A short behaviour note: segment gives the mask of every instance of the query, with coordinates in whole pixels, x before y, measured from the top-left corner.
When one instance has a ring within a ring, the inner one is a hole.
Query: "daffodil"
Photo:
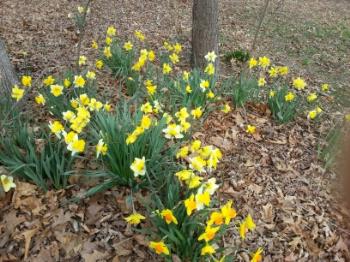
[[[293,80],[293,85],[297,90],[301,90],[305,89],[306,85],[307,86],[306,82],[301,78],[299,77]]]
[[[145,39],[145,36],[141,31],[137,30],[134,32],[135,37],[138,38],[142,43]]]
[[[190,85],[187,85],[185,89],[186,93],[188,94],[192,93],[192,89]]]
[[[82,54],[79,58],[78,65],[79,63],[79,66],[85,65],[87,61],[87,57],[83,55]]]
[[[264,77],[260,77],[258,80],[258,86],[261,87],[265,86],[266,82],[265,78]]]
[[[150,86],[146,86],[147,92],[150,96],[154,95],[157,89],[157,86],[155,85],[148,85]]]
[[[316,110],[312,110],[308,112],[308,118],[312,120],[316,118],[318,114]]]
[[[149,245],[150,248],[154,250],[157,254],[161,254],[168,255],[170,254],[170,252],[168,248],[163,241],[156,242],[152,241],[151,241]]]
[[[294,93],[290,92],[288,92],[285,96],[285,101],[288,102],[292,102],[295,98],[295,97]]]
[[[196,175],[192,175],[187,181],[186,179],[186,184],[188,185],[189,189],[193,189],[199,187],[201,185],[201,181],[204,179],[201,177]]]
[[[211,201],[210,194],[206,191],[201,193],[199,189],[197,193],[195,196],[196,203],[197,207],[198,210],[202,210],[204,207],[205,206],[209,206]]]
[[[96,76],[95,72],[91,71],[88,71],[86,74],[86,78],[92,80],[93,80],[97,77]]]
[[[48,77],[43,80],[43,84],[48,87],[49,86],[53,85],[55,83],[55,79],[50,75]]]
[[[71,131],[67,133],[65,131],[61,132],[63,133],[64,140],[67,145],[71,143],[76,140],[78,140],[78,134],[73,131]]]
[[[123,48],[127,51],[129,51],[133,49],[133,43],[132,45],[131,41],[127,41],[129,42],[124,43]]]
[[[67,88],[71,86],[71,81],[70,80],[66,78],[66,80],[65,78],[63,84],[65,88]]]
[[[236,210],[233,208],[232,207],[233,202],[232,201],[228,201],[221,209],[221,213],[223,217],[225,220],[225,224],[228,225],[230,223],[231,219],[235,218],[237,214]]]
[[[206,56],[205,54],[205,59],[209,62],[210,62],[214,63],[217,57],[217,54],[216,56],[215,51],[211,51],[213,52],[208,52]]]
[[[24,96],[24,92],[25,90],[20,88],[16,85],[15,84],[12,88],[12,90],[11,97],[15,99],[16,101],[20,101],[23,97]]]
[[[156,59],[156,55],[151,49],[148,53],[148,60],[152,62]]]
[[[169,74],[172,70],[172,69],[169,64],[165,63],[163,65],[163,74],[165,75]]]
[[[201,256],[210,255],[215,254],[216,251],[214,247],[211,245],[207,243],[201,250]]]
[[[191,144],[190,148],[191,152],[195,152],[199,150],[201,147],[201,141],[199,140],[194,140]]]
[[[68,111],[62,112],[63,118],[65,121],[70,121],[76,117],[75,113],[69,110]]]
[[[210,84],[208,80],[201,80],[200,85],[200,89],[201,87],[202,92],[204,92],[209,88]]]
[[[321,90],[324,92],[328,92],[329,90],[329,84],[325,84],[327,83],[323,84],[322,83]]]
[[[144,103],[146,104],[141,105],[140,109],[143,113],[148,114],[148,113],[152,113],[153,111],[152,105],[148,102]]]
[[[145,130],[149,129],[152,123],[152,119],[147,115],[144,115],[141,120],[140,125],[141,128]]]
[[[52,123],[53,122],[49,122],[49,127],[52,133],[56,135],[59,138],[61,138],[61,134],[64,130],[64,128],[62,124],[59,121],[55,121]]]
[[[222,112],[226,114],[230,112],[231,110],[231,106],[230,108],[229,104],[225,104],[221,110]]]
[[[278,69],[278,73],[282,76],[284,76],[288,74],[289,72],[289,68],[286,66],[281,66],[276,69]]]
[[[125,219],[127,223],[134,225],[138,225],[142,220],[147,219],[144,216],[138,213],[134,213],[130,215],[129,216],[124,218]]]
[[[68,143],[67,149],[72,152],[72,155],[75,155],[77,153],[82,153],[84,151],[85,147],[85,140],[81,139],[77,139],[79,140],[75,140],[69,144]]]
[[[269,95],[270,98],[273,98],[276,94],[276,92],[272,90],[270,90]]]
[[[170,60],[173,64],[177,64],[179,62],[179,58],[177,54],[175,53],[174,53],[169,56]]]
[[[206,67],[204,71],[206,74],[210,75],[214,75],[215,73],[215,67],[213,63],[209,63]]]
[[[224,218],[221,212],[217,212],[215,211],[211,213],[209,221],[208,220],[207,225],[212,226],[213,224],[218,225],[218,226],[223,224],[224,222]]]
[[[178,43],[176,43],[173,47],[175,53],[177,54],[181,53],[182,49],[182,45]]]
[[[196,203],[194,194],[191,194],[191,196],[185,200],[184,199],[184,203],[186,210],[186,212],[188,216],[191,216],[192,212],[197,208],[197,204]]]
[[[105,111],[108,112],[112,111],[111,110],[111,105],[109,103],[105,103],[103,106]]]
[[[258,61],[253,57],[251,58],[250,59],[248,63],[249,65],[249,69],[251,69],[257,66],[258,65]]]
[[[107,35],[111,37],[115,36],[116,34],[116,28],[113,26],[109,26],[107,29]]]
[[[77,9],[80,14],[84,13],[85,9],[84,7],[80,6],[78,6]]]
[[[219,187],[218,183],[217,185],[216,182],[216,178],[210,178],[204,185],[204,191],[208,192],[211,195],[213,195]]]
[[[246,234],[250,229],[250,231],[254,230],[256,226],[253,220],[249,214],[241,223],[240,225],[239,232],[242,239],[245,239],[246,235]]]
[[[41,94],[37,95],[35,98],[35,102],[40,105],[45,105],[46,101],[43,95]]]
[[[112,54],[110,46],[105,46],[107,47],[104,47],[103,53],[106,58],[111,58],[112,56]]]
[[[25,76],[22,76],[21,81],[22,85],[25,87],[31,87],[32,83],[32,77],[27,75],[23,75]]]
[[[98,45],[96,41],[94,39],[91,44],[91,47],[94,49],[98,49]]]
[[[50,92],[53,96],[57,97],[62,95],[63,93],[63,91],[64,87],[60,85],[51,85],[50,88]]]
[[[216,235],[217,231],[218,232],[220,228],[219,226],[216,227],[208,226],[205,228],[205,232],[200,235],[198,239],[199,241],[203,240],[207,242],[208,242],[214,239]]]
[[[132,163],[130,167],[133,172],[134,172],[134,176],[136,177],[140,176],[144,176],[146,173],[145,157],[141,157],[143,158],[135,158],[134,162]]]
[[[10,188],[16,188],[16,184],[13,181],[13,177],[11,176],[1,175],[0,178],[3,190],[6,192],[8,192],[12,189]]]
[[[307,96],[307,100],[309,103],[313,102],[318,98],[316,93],[313,92],[311,93]]]
[[[80,75],[76,75],[78,76],[74,76],[74,83],[75,87],[82,88],[85,86],[85,79]]]
[[[277,67],[271,67],[268,72],[270,77],[272,78],[276,78],[278,75],[279,71]]]
[[[168,124],[167,128],[166,128],[162,130],[165,135],[166,138],[169,139],[175,138],[180,139],[184,137],[184,136],[181,132],[181,126],[174,124]]]
[[[174,223],[174,224],[178,224],[178,222],[172,211],[169,209],[166,209],[162,210],[160,214],[163,219],[164,219],[167,224]]]
[[[97,60],[95,64],[96,68],[98,69],[102,69],[104,65],[103,61],[101,60]]]
[[[201,107],[198,107],[196,108],[191,111],[191,115],[192,115],[194,119],[198,119],[202,116],[203,112],[201,109]]]
[[[183,146],[185,147],[181,147],[178,151],[176,155],[176,157],[177,159],[182,158],[184,158],[188,156],[189,152],[189,147],[187,146]]]
[[[184,81],[188,81],[190,76],[190,73],[186,71],[183,71],[183,73],[182,77]]]
[[[246,130],[246,132],[250,134],[254,134],[256,131],[256,127],[252,125],[247,125]]]
[[[168,50],[169,52],[173,50],[175,48],[173,46],[166,41],[163,43],[164,48]]]
[[[96,144],[96,158],[99,158],[100,155],[104,155],[103,156],[107,154],[108,148],[107,144],[104,143],[103,139],[101,139],[98,142],[97,146]]]
[[[207,98],[212,99],[216,96],[215,95],[212,91],[209,91],[207,94]]]
[[[205,171],[204,167],[206,166],[206,161],[204,160],[199,156],[195,156],[195,157],[190,158],[190,168],[199,172],[203,172]]]
[[[262,255],[261,255],[263,251],[263,250],[260,246],[252,256],[251,261],[252,262],[261,262],[262,260]]]
[[[189,114],[186,107],[181,108],[177,113],[176,111],[175,115],[179,120],[180,121],[186,121],[186,120],[189,116]]]
[[[193,175],[193,171],[191,170],[183,170],[181,171],[180,171],[176,173],[175,174],[176,178],[177,176],[179,180],[184,181],[189,180],[192,175]]]
[[[268,57],[264,56],[263,57],[259,57],[259,63],[258,63],[260,67],[264,68],[264,69],[268,67],[270,64],[270,59]]]
[[[90,103],[90,99],[87,94],[83,93],[85,94],[81,94],[79,97],[79,101],[81,105],[86,106]]]

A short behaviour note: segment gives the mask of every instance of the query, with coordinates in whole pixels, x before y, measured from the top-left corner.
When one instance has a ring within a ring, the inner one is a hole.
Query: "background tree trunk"
[[[0,95],[7,95],[12,92],[11,91],[13,85],[19,82],[18,81],[18,80],[12,65],[6,51],[6,48],[4,43],[0,38]]]
[[[194,0],[193,5],[193,16],[192,39],[192,63],[194,67],[202,68],[207,64],[204,57],[208,52],[215,51],[216,55],[218,52],[218,0]],[[218,64],[218,59],[216,62],[216,67]]]

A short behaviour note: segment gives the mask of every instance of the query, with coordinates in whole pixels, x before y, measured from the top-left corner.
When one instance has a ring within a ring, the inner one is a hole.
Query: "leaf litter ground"
[[[213,112],[205,122],[203,129],[193,135],[197,138],[220,147],[225,154],[217,175],[223,186],[219,194],[221,199],[233,199],[241,217],[250,212],[257,222],[257,229],[243,244],[236,235],[234,227],[223,240],[230,253],[237,254],[240,261],[248,261],[248,250],[253,250],[260,246],[264,247],[265,261],[349,261],[350,230],[348,226],[349,216],[346,208],[337,201],[337,192],[331,188],[335,181],[333,174],[323,169],[317,157],[317,148],[323,128],[300,119],[294,123],[280,127],[272,122],[268,112],[260,107],[252,106],[244,110],[236,110],[228,115]],[[132,232],[122,218],[132,210],[124,201],[129,192],[118,188],[85,200],[79,204],[66,201],[86,190],[83,186],[44,194],[31,184],[18,181],[15,193],[0,201],[0,261],[16,261],[26,258],[30,261],[157,261],[157,257],[148,250],[146,241],[143,236]],[[350,17],[346,11],[350,6],[347,1],[297,1],[273,1],[259,40],[257,53],[263,55],[267,54],[275,61],[285,62],[302,75],[306,75],[316,84],[329,81],[340,90],[346,89],[349,82],[349,33]],[[66,50],[74,50],[77,42],[72,22],[67,18],[69,12],[78,4],[73,1],[30,1],[23,9],[23,1],[0,1],[0,35],[5,38],[13,62],[19,74],[28,73],[38,77],[59,72],[73,61],[73,55]],[[154,47],[169,37],[185,43],[185,57],[189,57],[191,1],[125,1],[94,0],[84,45],[88,47],[91,39],[101,39],[108,24],[115,24],[120,34],[125,36],[137,29],[143,30]],[[220,4],[221,46],[222,52],[242,48],[249,48],[262,1],[222,0]],[[253,136],[247,135],[243,128],[248,123],[258,126],[258,132]],[[101,83],[113,90],[113,79],[102,79]],[[222,65],[224,73],[237,70],[234,65]],[[82,51],[90,56],[90,49],[86,48]],[[138,198],[148,197],[139,193]],[[7,172],[1,168],[0,173]],[[185,58],[184,65],[189,63]]]

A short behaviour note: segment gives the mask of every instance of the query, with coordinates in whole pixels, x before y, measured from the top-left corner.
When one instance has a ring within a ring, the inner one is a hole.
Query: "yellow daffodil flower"
[[[133,172],[134,172],[134,176],[136,177],[140,176],[144,176],[146,172],[145,157],[141,157],[143,158],[135,158],[134,162],[132,163],[130,167]]]
[[[6,192],[8,192],[12,189],[10,188],[16,188],[16,184],[13,181],[13,177],[11,176],[1,175],[0,178],[3,190]]]

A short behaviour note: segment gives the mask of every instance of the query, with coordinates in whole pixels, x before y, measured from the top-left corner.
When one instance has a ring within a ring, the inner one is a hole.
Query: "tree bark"
[[[0,95],[4,95],[11,93],[12,86],[18,83],[18,79],[16,75],[13,67],[8,56],[4,42],[0,39]]]
[[[202,68],[207,64],[204,57],[208,52],[215,51],[216,55],[218,52],[218,0],[194,0],[193,5],[193,16],[192,39],[192,65],[198,68]],[[218,66],[218,58],[215,65]]]

